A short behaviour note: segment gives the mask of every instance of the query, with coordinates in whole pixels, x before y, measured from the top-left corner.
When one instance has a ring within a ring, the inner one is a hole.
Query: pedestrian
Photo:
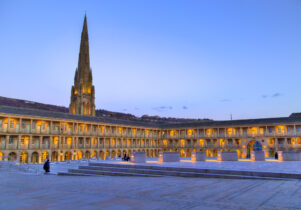
[[[275,159],[278,159],[278,153],[276,151],[275,155]]]
[[[45,174],[46,173],[50,172],[50,163],[48,159],[47,158],[44,164],[43,169],[45,170]]]

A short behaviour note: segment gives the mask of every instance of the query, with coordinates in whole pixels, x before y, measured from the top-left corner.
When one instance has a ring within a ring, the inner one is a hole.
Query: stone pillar
[[[6,142],[5,146],[6,150],[9,150],[9,137],[11,136],[7,135],[6,138]]]

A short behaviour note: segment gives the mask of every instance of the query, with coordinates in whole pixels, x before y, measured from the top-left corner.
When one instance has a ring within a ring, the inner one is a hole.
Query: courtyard
[[[0,209],[70,209],[74,208],[87,209],[301,209],[301,181],[285,179],[283,180],[256,180],[220,179],[169,177],[129,177],[107,176],[57,176],[56,173],[62,171],[82,165],[87,164],[84,162],[66,162],[64,163],[52,163],[52,173],[49,175],[44,175],[41,169],[43,165],[28,165],[26,169],[21,170],[21,168],[26,166],[4,167],[0,167],[0,192],[1,196],[0,201]],[[228,168],[232,163],[232,168],[242,169],[248,167],[253,164],[253,171],[258,163],[258,170],[263,170],[264,166],[269,170],[273,169],[278,163],[278,169],[286,169],[291,170],[297,166],[298,162],[281,162],[269,161],[257,163],[244,161],[239,161],[235,163],[216,162],[213,160],[204,163],[203,167],[220,168]],[[187,166],[194,164],[182,159],[181,163],[171,163],[171,165],[178,166]],[[298,169],[295,173],[299,173]]]

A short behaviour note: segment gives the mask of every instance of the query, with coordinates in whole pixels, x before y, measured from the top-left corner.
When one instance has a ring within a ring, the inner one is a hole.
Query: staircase
[[[231,170],[202,169],[192,168],[181,168],[158,166],[149,165],[129,164],[123,164],[101,163],[89,163],[89,166],[81,166],[77,169],[69,169],[68,172],[59,172],[58,175],[71,176],[93,176],[97,175],[120,176],[126,176],[149,177],[174,176],[179,177],[211,178],[238,179],[271,179],[276,180],[281,179],[301,179],[301,174],[276,173],[270,172],[239,171]]]

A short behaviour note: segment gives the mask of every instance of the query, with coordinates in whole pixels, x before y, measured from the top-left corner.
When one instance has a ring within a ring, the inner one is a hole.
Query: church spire
[[[74,84],[71,90],[71,100],[69,109],[71,114],[90,115],[95,116],[95,94],[94,87],[92,83],[92,72],[90,68],[89,47],[89,43],[87,23],[87,18],[85,14],[83,27],[81,37],[80,49],[78,61],[78,66],[75,73]]]
[[[90,71],[90,67],[89,48],[89,43],[88,32],[87,23],[87,19],[86,15],[85,15],[83,27],[81,37],[80,49],[78,63],[79,74],[80,78],[87,82],[89,78],[87,77],[89,74],[91,70]]]

